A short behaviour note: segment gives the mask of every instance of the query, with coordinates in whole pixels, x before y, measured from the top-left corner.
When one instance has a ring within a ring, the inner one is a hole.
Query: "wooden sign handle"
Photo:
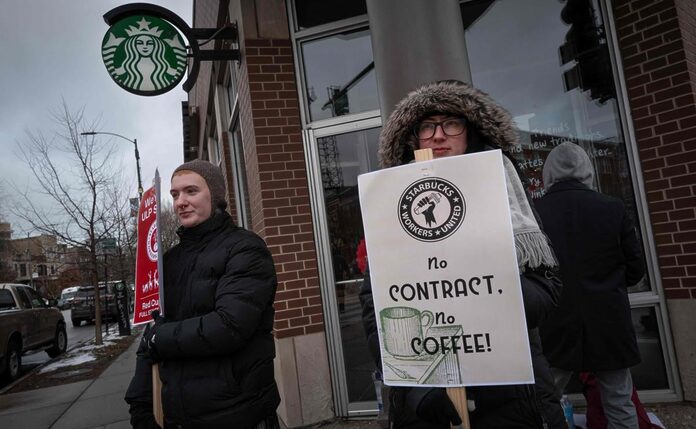
[[[163,409],[162,404],[161,391],[162,387],[160,378],[159,373],[159,368],[158,364],[152,364],[152,381],[153,403],[153,411],[154,417],[158,425],[162,428],[164,427]]]
[[[464,387],[454,387],[452,388],[447,388],[446,391],[448,396],[454,405],[462,421],[461,429],[470,429],[470,423],[469,419],[466,392]],[[414,150],[415,161],[417,162],[431,160],[433,159],[433,153],[432,149],[428,148],[426,149]]]
[[[462,421],[461,428],[464,429],[470,429],[470,423],[468,411],[468,404],[466,395],[466,391],[464,387],[455,387],[451,388],[445,388],[448,396],[454,405]]]

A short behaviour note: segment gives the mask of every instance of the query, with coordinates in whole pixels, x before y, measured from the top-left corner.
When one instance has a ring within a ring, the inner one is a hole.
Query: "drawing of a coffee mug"
[[[423,331],[431,326],[434,320],[432,312],[426,310],[422,311],[408,307],[389,307],[380,311],[380,318],[383,331],[383,336],[384,346],[387,352],[396,357],[414,357],[419,355],[419,346],[412,347],[412,342],[414,338],[423,338]]]

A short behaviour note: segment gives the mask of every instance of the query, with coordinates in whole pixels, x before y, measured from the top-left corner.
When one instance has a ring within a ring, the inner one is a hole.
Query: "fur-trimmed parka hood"
[[[456,81],[445,81],[425,85],[411,92],[398,103],[381,132],[379,148],[379,161],[382,168],[400,165],[413,159],[412,153],[415,148],[416,140],[412,132],[413,127],[424,118],[438,113],[464,117],[467,122],[470,144],[472,139],[481,139],[483,143],[507,152],[518,143],[518,135],[510,114],[485,93],[470,86]]]

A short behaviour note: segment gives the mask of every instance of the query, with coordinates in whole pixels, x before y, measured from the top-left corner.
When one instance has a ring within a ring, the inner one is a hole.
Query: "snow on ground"
[[[54,371],[59,368],[70,366],[75,366],[87,362],[92,361],[96,359],[92,354],[88,353],[84,353],[78,355],[58,360],[42,368],[39,372],[40,374]]]
[[[115,340],[119,337],[117,333],[111,333],[102,337],[103,341],[102,345],[98,345],[94,344],[94,339],[73,350],[61,356],[57,360],[43,367],[39,372],[40,374],[54,371],[60,368],[79,365],[86,362],[96,360],[96,358],[91,352],[98,349],[115,344],[110,340]]]

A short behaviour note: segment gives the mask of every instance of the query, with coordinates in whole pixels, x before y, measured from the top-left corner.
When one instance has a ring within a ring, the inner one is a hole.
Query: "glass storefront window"
[[[208,137],[208,145],[209,161],[214,164],[220,166],[221,160],[219,146],[217,139],[213,137]]]
[[[634,223],[638,227],[637,207],[630,175],[625,138],[622,132],[604,26],[601,15],[594,2],[587,0],[580,1],[581,7],[572,10],[564,10],[566,3],[555,0],[500,0],[491,2],[483,14],[467,28],[465,34],[473,84],[488,93],[511,112],[520,130],[520,144],[514,151],[515,158],[529,180],[529,189],[535,199],[545,194],[541,171],[548,153],[561,142],[570,141],[583,147],[594,164],[596,190],[621,199]],[[463,16],[481,14],[481,2],[466,2],[461,5]],[[631,292],[651,290],[647,276],[642,282],[631,288]]]
[[[356,256],[357,246],[364,235],[358,195],[357,176],[377,169],[377,150],[380,128],[372,129],[322,137],[316,140],[320,163],[333,269],[336,299],[338,306],[342,346],[344,358],[349,402],[373,401],[376,399],[372,375],[375,368],[374,362],[367,348],[361,316],[361,308],[358,296],[363,277],[357,265]]]
[[[238,94],[237,81],[237,63],[230,61],[228,64],[228,81],[226,85],[227,95],[227,108],[229,113],[235,112],[235,108],[237,101]]]
[[[297,30],[300,30],[349,18],[366,14],[367,10],[365,0],[343,0],[339,2],[331,2],[323,0],[294,0],[297,25]]]
[[[635,387],[640,390],[652,390],[665,389],[669,388],[668,378],[665,369],[665,365],[663,347],[659,333],[658,326],[657,312],[655,307],[642,307],[632,309],[632,320],[642,361],[631,369]]]
[[[631,369],[634,386],[639,390],[654,390],[669,389],[669,383],[665,368],[664,351],[658,328],[657,312],[655,307],[632,308],[631,316],[642,361]],[[582,393],[582,385],[574,375],[566,389],[567,393]]]
[[[342,33],[319,39],[308,41],[301,44],[301,50],[304,65],[306,96],[309,111],[310,121],[314,121],[339,116],[374,110],[379,108],[370,35],[369,30],[356,30]]]
[[[237,224],[250,230],[251,226],[251,215],[249,195],[246,178],[246,169],[245,156],[242,138],[242,134],[238,120],[233,120],[233,125],[230,131],[230,138],[234,194],[237,217]]]

